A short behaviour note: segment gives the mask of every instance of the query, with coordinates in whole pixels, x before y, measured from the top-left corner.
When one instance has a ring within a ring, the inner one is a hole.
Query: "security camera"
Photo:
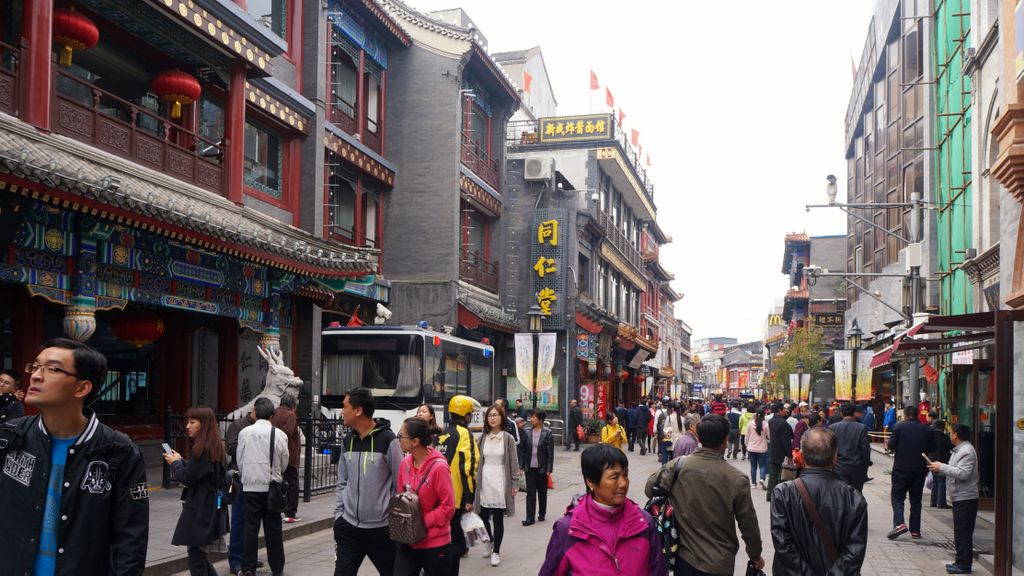
[[[376,317],[374,323],[377,325],[383,325],[388,320],[392,317],[392,312],[386,307],[382,304],[378,303],[376,307]]]

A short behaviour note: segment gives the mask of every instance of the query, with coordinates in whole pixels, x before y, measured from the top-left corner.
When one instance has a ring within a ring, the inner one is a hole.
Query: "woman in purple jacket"
[[[666,574],[667,569],[665,559],[661,552],[661,539],[650,515],[627,497],[629,485],[628,459],[622,451],[604,443],[587,448],[581,455],[581,467],[588,492],[555,523],[540,576],[590,575],[597,576],[609,575],[641,576]]]

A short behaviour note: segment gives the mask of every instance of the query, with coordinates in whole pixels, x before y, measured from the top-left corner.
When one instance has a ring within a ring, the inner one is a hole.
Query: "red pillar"
[[[378,259],[378,275],[383,275],[383,263],[384,217],[384,213],[383,213],[385,204],[383,195],[384,191],[382,190],[378,197],[376,214],[377,220],[377,235],[375,247],[379,250]]]
[[[302,65],[303,63],[302,36],[303,0],[292,0],[288,15],[289,21],[288,23],[289,29],[288,35],[289,55],[295,67],[295,76],[293,88],[298,92],[302,92]]]
[[[358,65],[359,67],[357,79],[357,109],[356,113],[357,133],[361,142],[363,138],[366,123],[367,109],[366,85],[365,80],[365,51],[360,50],[359,60]]]
[[[53,0],[24,0],[23,7],[22,35],[25,48],[25,59],[19,67],[23,89],[22,106],[24,120],[43,130],[50,130],[51,69],[52,51],[52,28]]]
[[[219,327],[218,374],[218,412],[222,413],[232,410],[237,407],[239,398],[239,327],[237,320],[230,318],[221,318]]]
[[[356,246],[365,246],[365,212],[364,207],[365,199],[363,185],[363,178],[367,177],[364,175],[357,180],[356,186],[355,207],[354,205],[355,218],[353,234]]]
[[[241,59],[236,59],[231,63],[229,78],[229,87],[225,107],[225,139],[227,143],[226,155],[224,160],[225,194],[229,200],[240,205],[242,200],[244,154],[245,99],[245,64]],[[239,3],[244,6],[244,0]]]

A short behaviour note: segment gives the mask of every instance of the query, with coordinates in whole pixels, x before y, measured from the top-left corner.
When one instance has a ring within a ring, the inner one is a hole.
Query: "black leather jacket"
[[[139,450],[128,437],[100,423],[92,411],[84,410],[88,423],[76,442],[69,449],[65,466],[58,527],[56,575],[141,575],[145,567],[149,524],[149,504],[144,462]],[[19,576],[32,574],[41,533],[50,465],[51,437],[37,414],[5,423],[0,428],[0,463],[0,540],[3,544],[3,560],[0,564],[0,576]]]
[[[860,493],[841,480],[830,470],[815,468],[803,468],[800,475],[840,556],[833,564],[822,540],[805,508],[800,494],[793,481],[784,482],[775,487],[771,502],[771,532],[775,550],[772,574],[777,576],[794,575],[807,576],[828,575],[832,576],[860,574],[866,551],[868,524],[866,501]]]

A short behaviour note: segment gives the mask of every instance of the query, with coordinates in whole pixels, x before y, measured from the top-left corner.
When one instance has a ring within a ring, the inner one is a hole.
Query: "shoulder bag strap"
[[[830,534],[826,528],[822,519],[816,508],[802,479],[798,478],[794,480],[794,484],[800,493],[803,503],[805,509],[810,516],[818,532],[821,536],[827,551],[833,563],[838,559],[839,555]]]
[[[272,425],[272,429],[270,437],[270,459],[269,466],[270,464],[271,477],[273,477],[273,472],[275,467],[274,464],[275,440],[275,436],[276,428]]]
[[[417,495],[422,486],[426,481],[430,470],[437,462],[437,460],[431,460],[428,465],[423,472],[419,483],[415,491]],[[410,469],[411,471],[411,464]]]

